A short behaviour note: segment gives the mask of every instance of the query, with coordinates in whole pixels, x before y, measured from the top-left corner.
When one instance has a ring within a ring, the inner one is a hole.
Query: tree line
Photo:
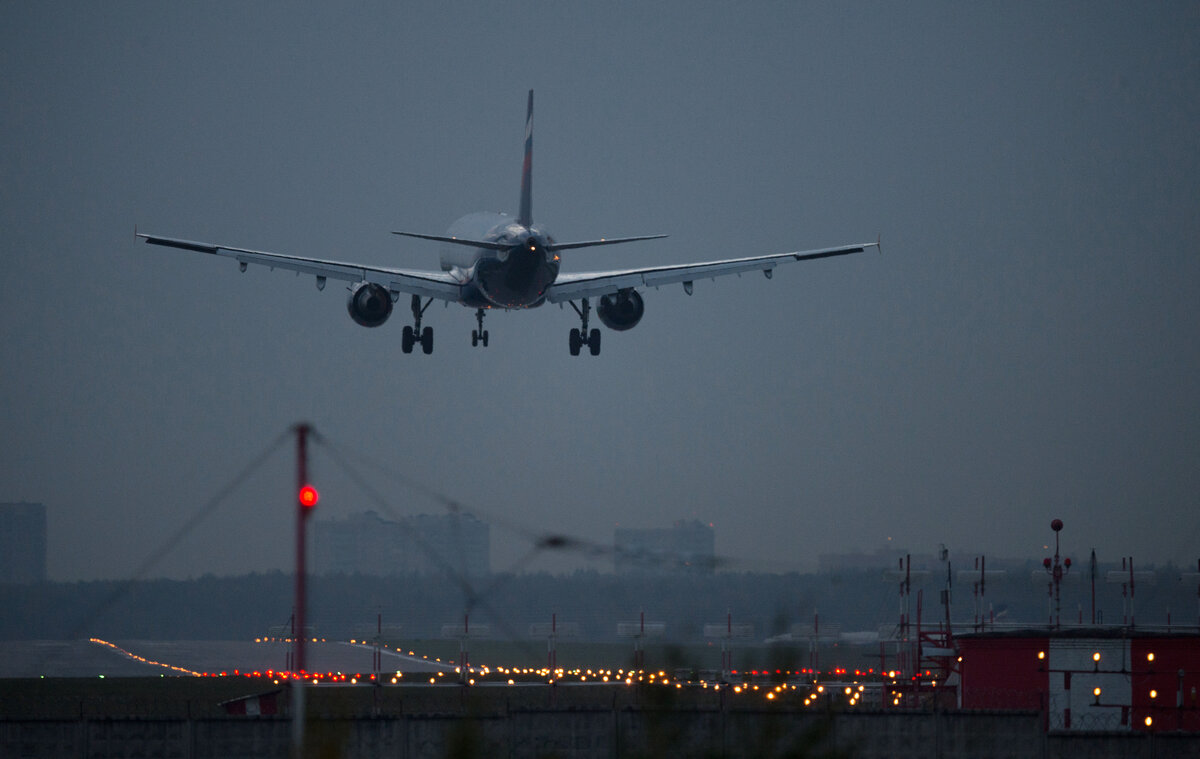
[[[310,577],[308,618],[318,634],[329,638],[361,637],[378,619],[407,638],[437,638],[444,624],[459,623],[469,612],[472,626],[487,626],[493,638],[525,638],[534,623],[548,623],[553,613],[560,624],[573,626],[583,640],[616,640],[618,623],[645,620],[664,624],[667,640],[701,641],[706,624],[724,623],[730,613],[735,624],[753,624],[756,639],[788,633],[794,625],[810,625],[818,614],[823,630],[836,625],[842,631],[876,631],[896,624],[901,613],[898,582],[873,569],[812,574],[730,573],[632,576],[586,571],[563,575],[539,574],[497,575],[468,581],[433,575],[374,576],[340,575]],[[290,573],[270,572],[231,577],[205,576],[187,580],[52,582],[25,585],[0,584],[0,638],[11,640],[100,638],[111,639],[254,639],[286,628],[292,611],[293,581]],[[1006,623],[1046,624],[1051,607],[1046,584],[1030,581],[1038,566],[1031,564],[987,583],[984,613]],[[1166,625],[1169,612],[1174,625],[1198,625],[1197,589],[1167,568],[1156,583],[1137,585],[1136,612],[1139,625]],[[935,624],[946,617],[940,599],[944,583],[933,575],[914,585],[908,608],[915,621],[918,605],[925,624]],[[1062,621],[1091,620],[1091,584],[1077,581],[1062,586]],[[1119,585],[1097,585],[1097,606],[1105,624],[1121,623],[1128,604]],[[950,616],[954,623],[972,622],[976,607],[972,585],[956,582],[952,589]]]

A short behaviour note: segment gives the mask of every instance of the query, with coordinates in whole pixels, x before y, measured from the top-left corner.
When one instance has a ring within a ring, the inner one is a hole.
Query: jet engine
[[[644,313],[644,302],[637,290],[627,289],[614,294],[609,294],[601,297],[597,309],[598,316],[604,325],[615,331],[624,331],[632,328],[639,323]]]
[[[358,324],[365,327],[377,327],[383,324],[391,314],[393,307],[393,303],[390,292],[380,284],[361,282],[352,287],[347,306],[350,317]]]

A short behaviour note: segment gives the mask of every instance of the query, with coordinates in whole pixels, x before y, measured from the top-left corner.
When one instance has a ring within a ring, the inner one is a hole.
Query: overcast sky
[[[365,474],[396,514],[439,511],[440,504],[379,474],[367,459],[457,499],[493,523],[493,567],[510,568],[531,548],[528,535],[555,531],[609,544],[615,526],[662,527],[684,517],[715,524],[717,551],[740,569],[808,568],[820,553],[894,546],[928,554],[937,548],[1040,560],[1058,516],[1067,553],[1195,563],[1200,550],[1200,7],[1196,3],[659,3],[63,3],[0,3],[0,325],[0,500],[47,504],[51,578],[128,577],[293,423],[307,419]],[[340,284],[318,293],[311,278],[133,242],[133,229],[278,252],[436,269],[437,245],[390,235],[395,228],[437,234],[467,211],[517,211],[526,90],[535,89],[534,217],[559,239],[667,233],[668,240],[568,253],[563,271],[715,259],[883,239],[883,253],[784,265],[770,281],[756,275],[646,291],[646,317],[633,331],[605,333],[601,357],[568,355],[571,309],[489,314],[490,348],[471,349],[472,311],[436,304],[425,314],[437,337],[433,356],[400,353],[406,299],[383,328],[365,330],[349,320]],[[293,453],[285,445],[219,504],[148,575],[232,574],[290,566]],[[381,506],[319,448],[313,459],[323,518]],[[534,556],[527,570],[612,565],[575,553]]]

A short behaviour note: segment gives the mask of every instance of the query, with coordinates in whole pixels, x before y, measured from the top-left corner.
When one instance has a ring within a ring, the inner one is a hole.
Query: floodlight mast
[[[1048,557],[1044,559],[1043,566],[1051,578],[1048,587],[1049,600],[1053,603],[1053,610],[1050,624],[1057,630],[1061,625],[1061,584],[1064,577],[1069,571],[1071,566],[1071,561],[1070,557],[1060,558],[1059,534],[1063,527],[1063,520],[1055,518],[1051,523],[1051,528],[1055,534],[1055,552],[1052,560]]]

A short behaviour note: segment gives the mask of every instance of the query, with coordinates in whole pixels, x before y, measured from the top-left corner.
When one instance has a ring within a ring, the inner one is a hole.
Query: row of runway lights
[[[541,682],[553,684],[571,679],[581,683],[588,682],[630,686],[637,684],[657,685],[682,689],[685,685],[719,692],[724,688],[736,694],[760,693],[770,702],[793,693],[803,697],[803,706],[812,706],[823,698],[830,700],[842,694],[848,706],[857,706],[865,694],[866,686],[856,681],[850,684],[825,685],[814,681],[810,683],[778,683],[773,686],[752,682],[756,678],[803,676],[809,677],[820,674],[813,670],[781,671],[754,670],[741,672],[742,683],[673,680],[663,671],[588,669],[511,668],[479,666],[468,668],[467,685],[474,685],[494,674],[507,679],[506,684],[510,686],[520,683]],[[101,639],[91,638],[91,642],[108,647],[130,659],[194,677],[229,677],[229,672],[203,673],[147,659]],[[351,685],[376,683],[376,674],[306,673],[302,678],[313,685],[347,683]],[[231,676],[238,677],[271,679],[275,684],[299,678],[296,673],[274,670],[243,672],[235,669]],[[447,671],[439,671],[428,677],[428,684],[445,683],[462,684],[446,680]],[[398,671],[391,675],[380,675],[380,681],[390,679],[390,684],[398,684],[405,679],[402,672]],[[897,679],[901,673],[893,670],[884,674],[896,688],[902,685]],[[902,693],[892,691],[892,706],[900,706]],[[826,675],[845,676],[850,673],[839,667]],[[256,638],[256,643],[286,641],[282,639]],[[873,676],[873,669],[865,672],[854,670],[854,676]],[[453,674],[462,676],[462,668],[455,666]],[[416,652],[409,650],[407,655],[417,657]],[[735,670],[730,673],[736,677],[740,673]],[[326,640],[312,638],[313,643]],[[938,686],[935,679],[930,686]]]
[[[767,678],[773,676],[823,676],[844,677],[852,675],[856,677],[876,677],[875,669],[871,668],[867,670],[835,668],[826,672],[813,669],[804,668],[797,670],[759,670],[741,671],[742,675]],[[390,648],[385,645],[379,645],[381,650],[393,650],[398,654],[451,666],[449,661],[444,662],[439,658],[430,659],[425,655],[417,655],[414,650],[405,651],[400,647]],[[550,674],[549,668],[535,669],[531,668],[506,670],[497,667],[496,670],[519,672],[526,674]],[[879,673],[879,677],[895,681],[904,677],[899,669]],[[256,638],[254,643],[291,643],[291,638]],[[353,645],[374,645],[373,641],[350,639],[349,643]],[[494,668],[482,667],[468,667],[470,672],[481,671],[490,671]],[[583,670],[575,669],[566,674],[592,674],[592,670]],[[315,637],[310,639],[312,643],[325,643],[328,639]],[[933,673],[927,669],[924,674],[927,678]],[[731,675],[738,675],[740,670],[732,670]],[[557,668],[556,673],[564,673],[563,668]],[[459,667],[455,667],[455,673],[461,674]],[[919,677],[913,676],[910,680],[917,681]],[[608,669],[607,674],[611,675],[612,671]]]
[[[146,664],[160,667],[186,675],[197,676],[204,676],[200,673],[192,670],[151,660],[128,651],[110,642],[95,638],[90,638],[90,642],[107,647],[124,656],[135,661]],[[100,675],[101,679],[105,676]]]
[[[841,693],[849,706],[856,706],[862,699],[867,687],[856,680],[850,685],[841,684],[826,686],[814,680],[810,683],[778,683],[773,686],[755,683],[754,679],[776,677],[815,677],[823,674],[835,677],[850,676],[850,671],[839,667],[825,674],[809,668],[793,671],[773,670],[730,671],[731,676],[744,678],[741,683],[709,681],[672,680],[665,671],[649,672],[642,670],[609,669],[517,668],[479,666],[468,668],[467,685],[474,685],[494,674],[507,679],[505,683],[510,686],[534,682],[556,683],[572,680],[581,683],[587,682],[631,686],[635,684],[660,685],[682,690],[685,685],[719,692],[724,688],[736,694],[762,693],[769,702],[799,690],[805,706],[812,706],[823,697],[832,698]],[[304,680],[314,685],[324,683],[373,684],[376,680],[376,674],[304,673]],[[296,673],[271,670],[246,673],[234,670],[233,676],[270,679],[276,684],[298,678]],[[406,682],[463,684],[457,680],[446,680],[449,670],[434,672],[427,680],[410,678]],[[902,687],[900,671],[891,670],[880,675],[890,680],[892,686]],[[401,670],[389,675],[380,675],[380,680],[398,684],[406,680]],[[875,677],[874,669],[853,671],[854,677]],[[286,638],[256,638],[255,643],[291,641]],[[215,673],[190,673],[197,676],[226,677],[228,672]],[[902,693],[892,692],[893,705],[900,706]],[[429,657],[409,650],[406,655],[430,661]],[[462,676],[462,667],[455,666],[452,674]],[[369,642],[351,639],[350,644],[365,644]],[[325,638],[312,638],[312,642],[326,642]],[[404,650],[396,646],[396,653],[405,654]],[[432,662],[443,663],[440,658],[435,657]],[[936,688],[936,679],[929,684]]]
[[[779,683],[772,686],[749,682],[735,684],[705,681],[672,681],[664,671],[646,673],[642,670],[558,670],[521,668],[507,669],[501,667],[493,671],[507,677],[506,685],[512,686],[519,683],[542,682],[553,685],[574,678],[581,683],[591,682],[630,686],[636,684],[659,685],[682,690],[685,686],[718,691],[725,689],[737,694],[761,693],[769,702],[798,691],[806,707],[819,703],[823,697],[830,701],[842,694],[847,705],[853,707],[862,702],[867,686],[856,681],[850,685],[832,684],[827,688],[824,684]],[[304,680],[312,685],[346,683],[352,685],[375,683],[375,674],[305,673]],[[276,685],[297,677],[295,673],[269,671],[265,672],[244,673],[234,672],[234,676],[271,678]],[[445,680],[446,672],[437,672],[426,681],[422,678],[418,681],[409,678],[408,682],[425,682],[431,685],[442,683],[461,685],[458,680]],[[485,667],[471,670],[481,680],[494,670]],[[891,695],[893,706],[900,706],[903,694],[895,690]],[[390,676],[390,684],[398,684],[406,678],[398,671]],[[474,676],[465,682],[473,687],[479,681]],[[454,674],[461,674],[461,670],[455,667]]]

